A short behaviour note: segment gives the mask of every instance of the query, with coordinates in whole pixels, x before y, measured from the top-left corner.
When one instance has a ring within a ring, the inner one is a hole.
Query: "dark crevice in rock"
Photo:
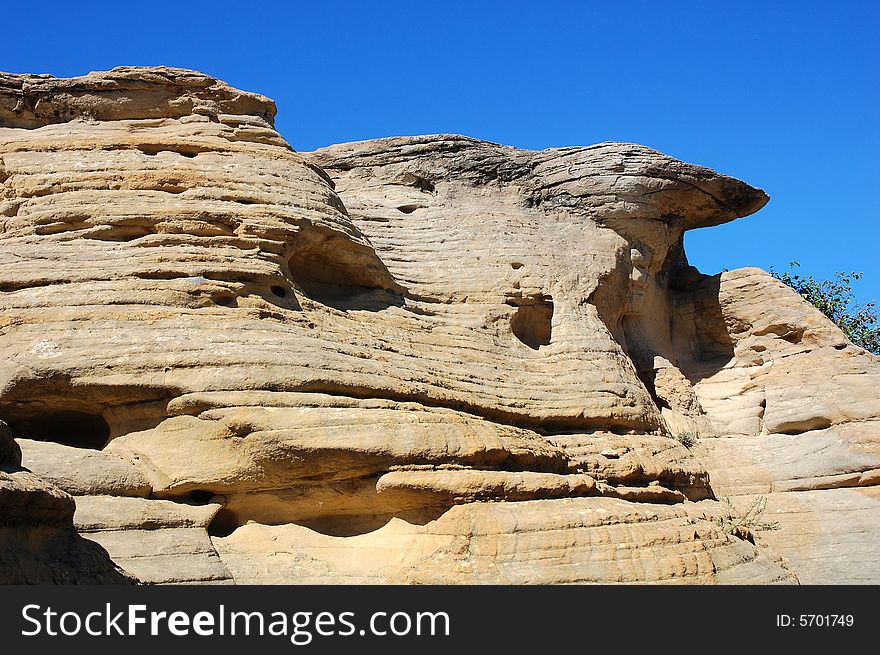
[[[402,289],[394,280],[381,261],[371,249],[335,236],[328,236],[316,244],[293,253],[286,264],[292,281],[310,300],[341,310],[357,310],[380,311],[392,306],[402,306],[405,302]]]
[[[380,477],[388,471],[383,470],[376,474],[348,480],[306,481],[302,484],[289,487],[237,494],[229,497],[229,503],[216,514],[208,526],[209,536],[223,538],[250,521],[266,525],[296,524],[325,535],[340,537],[355,536],[375,531],[396,518],[414,525],[424,525],[440,516],[456,503],[453,498],[438,498],[394,490],[380,492],[377,484]]]
[[[154,156],[162,152],[169,152],[177,154],[187,158],[194,158],[206,149],[195,145],[183,144],[175,144],[171,145],[167,143],[162,144],[141,144],[137,146],[137,149],[144,154],[150,156]]]
[[[41,441],[49,441],[80,448],[102,449],[108,441],[111,433],[110,427],[101,415],[75,410],[56,410],[28,416],[10,417],[9,424],[14,436]]]
[[[345,537],[356,536],[373,532],[381,528],[394,518],[403,520],[413,525],[424,525],[438,518],[450,508],[450,505],[431,506],[395,512],[370,515],[342,515],[321,517],[297,522],[298,524],[325,535],[339,537]]]
[[[0,405],[0,418],[10,425],[14,436],[42,441],[51,441],[75,447],[101,449],[112,439],[129,432],[151,429],[168,417],[167,402],[180,393],[179,389],[129,385],[121,386],[72,384],[68,376],[53,376],[47,378],[23,380],[6,391]]]
[[[208,534],[213,537],[224,537],[228,536],[234,532],[236,528],[246,522],[240,520],[238,516],[233,512],[223,508],[218,511],[207,527]]]
[[[220,306],[227,307],[237,307],[237,299],[234,293],[228,290],[223,290],[212,293],[211,298],[212,302]]]
[[[816,430],[823,430],[832,427],[832,422],[829,418],[822,416],[813,417],[779,424],[773,430],[773,434],[781,434],[793,436]]]
[[[189,492],[188,499],[192,504],[199,505],[205,505],[210,503],[215,496],[214,492],[202,489],[196,489]]]
[[[0,282],[0,292],[7,293],[18,291],[23,289],[27,289],[50,286],[51,285],[58,285],[70,283],[70,280],[45,280],[10,281]]]
[[[533,350],[537,350],[542,346],[550,345],[552,334],[552,320],[554,309],[553,300],[548,296],[544,296],[531,303],[519,305],[510,320],[511,330],[518,340]]]
[[[690,344],[689,352],[682,352],[678,364],[682,373],[694,384],[720,371],[734,356],[734,347],[729,328],[723,314],[719,297],[720,291],[721,275],[708,276],[696,274],[696,276],[673,278],[672,301],[678,310],[674,327],[676,333],[688,339]]]

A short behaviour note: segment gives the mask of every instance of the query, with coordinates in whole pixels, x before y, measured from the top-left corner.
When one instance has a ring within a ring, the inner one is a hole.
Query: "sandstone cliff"
[[[193,71],[164,68],[122,68],[72,79],[0,74],[0,413],[22,449],[22,466],[76,499],[75,526],[84,537],[103,546],[115,563],[143,582],[878,582],[879,360],[855,346],[798,295],[755,268],[706,278],[688,266],[681,242],[685,230],[728,222],[761,209],[768,196],[744,183],[635,145],[614,143],[531,152],[452,135],[381,139],[297,154],[273,128],[274,103]],[[762,498],[778,530],[752,530],[723,520],[728,498],[738,513]],[[21,581],[5,552],[0,551],[0,581]],[[0,505],[4,530],[18,536],[13,507]],[[699,439],[690,449],[680,442],[684,432]]]

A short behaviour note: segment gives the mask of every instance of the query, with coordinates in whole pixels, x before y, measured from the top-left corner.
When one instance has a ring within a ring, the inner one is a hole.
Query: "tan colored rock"
[[[632,487],[621,485],[614,486],[602,483],[596,487],[599,495],[636,502],[661,503],[666,503],[670,504],[684,502],[687,497],[681,492],[664,487],[658,483],[652,483],[644,487]]]
[[[682,245],[686,229],[716,225],[757,211],[768,199],[759,189],[643,147],[618,143],[532,152],[452,135],[379,139],[296,154],[273,128],[273,103],[191,70],[124,68],[68,79],[0,74],[0,415],[22,445],[26,465],[77,496],[76,526],[143,582],[792,582],[799,572],[781,565],[772,546],[727,534],[713,522],[714,497],[877,484],[873,423],[880,410],[867,396],[878,362],[842,341],[838,331],[791,292],[751,269],[706,279],[688,268]],[[674,439],[686,431],[700,438],[691,449]],[[771,448],[754,450],[759,436],[776,438]]]
[[[880,358],[850,344],[840,330],[818,310],[805,302],[791,289],[759,269],[739,269],[717,277],[701,279],[680,296],[682,335],[697,334],[697,348],[679,361],[694,386],[694,390],[702,406],[712,418],[716,432],[721,435],[798,434],[858,423],[876,421],[880,412],[880,399],[875,392],[880,379]],[[869,426],[863,433],[868,436],[876,431]]]
[[[155,118],[183,118],[194,115],[229,119],[236,115],[250,117],[252,123],[261,118],[269,129],[276,113],[274,103],[266,97],[237,90],[213,78],[195,71],[168,68],[118,67],[111,71],[92,73],[84,77],[61,79],[48,75],[21,75],[0,73],[0,125],[29,129],[81,119],[97,121]]]
[[[850,344],[840,330],[816,309],[801,299],[795,292],[759,269],[743,269],[700,281],[682,296],[683,314],[697,314],[692,307],[699,307],[702,317],[694,320],[705,355],[697,359],[682,359],[682,368],[695,383],[693,388],[721,437],[765,437],[761,441],[769,453],[781,453],[786,444],[803,451],[789,465],[804,468],[828,466],[830,474],[878,467],[877,423],[880,419],[880,398],[875,391],[880,381],[880,358]],[[817,457],[805,457],[806,451],[830,448],[835,441],[843,448],[823,462]],[[780,480],[780,473],[773,473],[773,480]]]
[[[759,269],[741,269],[710,278],[699,278],[685,287],[679,298],[679,332],[695,344],[679,362],[719,438],[703,438],[693,451],[710,472],[714,493],[747,506],[756,497],[765,499],[767,520],[780,524],[777,530],[756,532],[756,539],[784,557],[802,582],[816,584],[843,583],[876,583],[879,577],[875,565],[880,533],[876,527],[880,505],[875,493],[880,471],[880,358],[850,344],[840,330],[792,290]]]
[[[655,481],[683,493],[692,501],[713,497],[709,476],[703,464],[686,448],[674,439],[655,435],[616,435],[612,433],[592,433],[588,434],[564,434],[547,436],[550,442],[562,448],[569,459],[569,467],[609,483],[623,485],[646,485]]]
[[[875,484],[861,488],[830,488],[807,491],[786,490],[767,494],[739,494],[726,498],[724,502],[704,501],[691,505],[692,515],[719,524],[719,517],[732,515],[726,526],[727,531],[755,543],[765,552],[772,555],[785,569],[796,573],[800,584],[874,584],[880,572],[876,556],[877,542],[877,522],[880,517],[880,495]]]
[[[567,463],[564,453],[533,432],[497,424],[454,411],[424,407],[368,408],[353,398],[347,407],[325,407],[324,403],[337,404],[333,397],[317,394],[291,394],[299,397],[300,407],[232,407],[207,410],[198,416],[181,416],[168,419],[150,431],[132,433],[112,441],[107,450],[157,472],[151,480],[154,493],[169,496],[200,489],[223,493],[281,488],[305,479],[346,479],[375,475],[404,464],[447,464],[530,467],[540,470],[565,470]],[[195,449],[201,454],[195,462],[188,459],[184,454]]]
[[[377,482],[377,493],[382,494],[404,493],[416,495],[437,496],[439,501],[445,499],[457,503],[489,500],[504,501],[518,501],[545,498],[587,496],[597,493],[595,479],[583,474],[563,475],[549,473],[486,471],[460,469],[430,470],[402,470],[392,471],[381,476]]]
[[[408,583],[527,584],[635,582],[723,583],[727,582],[778,583],[793,582],[791,574],[748,542],[727,535],[708,520],[691,517],[683,507],[630,502],[608,498],[575,498],[519,502],[473,503],[455,506],[435,521],[419,527],[396,518],[376,531],[349,537],[328,536],[294,524],[272,527],[249,523],[224,538],[214,539],[219,553],[237,581],[245,583]]]
[[[73,496],[94,495],[139,496],[146,497],[151,494],[152,488],[141,471],[134,464],[108,452],[85,448],[76,448],[54,443],[19,439],[19,444],[22,448],[22,465]]]
[[[100,544],[120,567],[144,584],[231,583],[231,576],[219,558],[206,529],[222,505],[214,503],[198,506],[168,501],[108,496],[85,496],[77,499],[77,511],[74,519],[77,529],[91,540]]]
[[[71,496],[20,466],[21,454],[5,423],[0,420],[0,584],[61,584],[78,583],[101,584],[129,584],[134,581],[115,565],[100,546],[79,536],[74,529],[73,522],[75,503]]]
[[[73,499],[66,493],[25,470],[11,470],[7,468],[0,471],[0,498],[3,508],[3,527],[22,525],[33,526],[47,526],[53,528],[70,527],[75,507]]]

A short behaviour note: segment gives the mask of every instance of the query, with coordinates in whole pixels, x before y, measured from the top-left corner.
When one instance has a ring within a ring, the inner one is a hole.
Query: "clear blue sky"
[[[803,271],[829,277],[837,270],[865,271],[858,288],[860,300],[880,299],[880,258],[878,254],[880,183],[880,2],[748,1],[522,2],[238,2],[94,3],[5,4],[0,70],[71,76],[124,64],[163,64],[203,70],[241,88],[274,97],[279,107],[277,127],[298,151],[335,143],[391,135],[451,132],[534,149],[612,140],[638,142],[691,162],[706,165],[766,189],[771,203],[754,217],[688,234],[686,245],[691,262],[707,273],[748,265],[783,268],[793,259],[801,261]]]

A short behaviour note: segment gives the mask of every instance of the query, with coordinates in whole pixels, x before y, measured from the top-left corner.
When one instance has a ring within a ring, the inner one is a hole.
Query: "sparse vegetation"
[[[765,496],[757,496],[745,511],[739,511],[732,503],[729,497],[725,498],[725,507],[721,516],[715,523],[726,533],[753,542],[752,531],[775,530],[779,528],[778,522],[768,522],[761,519],[766,509],[767,500]]]
[[[686,431],[674,435],[674,438],[685,447],[689,449],[696,445],[698,441],[696,437],[692,432]]]
[[[877,304],[873,301],[863,304],[856,303],[852,287],[853,282],[861,279],[863,272],[837,272],[834,280],[817,280],[813,276],[805,277],[794,272],[800,265],[796,260],[789,263],[789,270],[779,274],[770,268],[771,275],[791,287],[837,325],[851,342],[875,354],[880,354],[880,325]]]

